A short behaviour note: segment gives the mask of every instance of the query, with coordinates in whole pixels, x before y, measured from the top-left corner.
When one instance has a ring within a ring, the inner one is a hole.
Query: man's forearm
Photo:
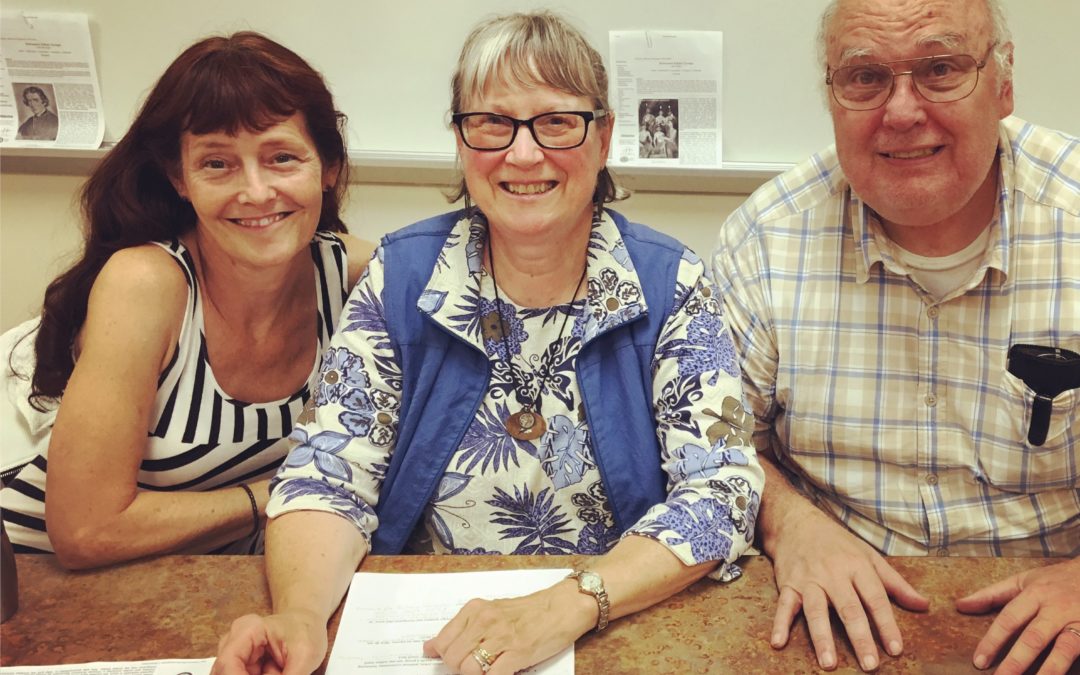
[[[775,546],[781,532],[786,525],[798,526],[805,516],[821,513],[819,509],[790,483],[786,475],[778,468],[772,454],[759,451],[758,458],[765,473],[767,489],[763,491],[757,522],[757,539],[763,550],[770,558],[775,558]]]

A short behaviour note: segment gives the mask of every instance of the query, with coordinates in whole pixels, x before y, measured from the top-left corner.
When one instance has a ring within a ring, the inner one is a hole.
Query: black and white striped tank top
[[[149,427],[146,452],[138,474],[139,489],[205,491],[271,477],[288,452],[288,437],[310,394],[310,386],[317,376],[321,355],[328,343],[348,294],[348,268],[344,244],[333,234],[317,232],[310,246],[316,280],[318,315],[313,332],[319,346],[308,383],[290,397],[267,403],[249,403],[232,398],[219,388],[207,357],[201,302],[191,254],[180,242],[157,243],[175,258],[187,278],[189,289],[185,318],[173,359],[159,377],[155,406]],[[52,551],[45,529],[44,509],[47,453],[40,454],[21,469],[2,492],[3,517],[7,532],[17,552]],[[231,553],[252,552],[260,542],[246,538],[222,549]]]

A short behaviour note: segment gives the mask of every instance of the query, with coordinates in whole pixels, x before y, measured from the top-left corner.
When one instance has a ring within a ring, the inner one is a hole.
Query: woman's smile
[[[229,221],[244,228],[257,229],[265,228],[277,223],[292,215],[293,211],[284,211],[259,217],[237,218],[228,218]]]
[[[500,185],[506,191],[516,195],[539,195],[544,194],[554,189],[558,186],[558,181],[553,181],[531,182],[501,182]]]

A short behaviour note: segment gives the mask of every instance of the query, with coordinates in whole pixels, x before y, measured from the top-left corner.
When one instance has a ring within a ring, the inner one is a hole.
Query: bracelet
[[[260,525],[260,516],[257,502],[251,489],[246,483],[241,483],[237,486],[244,490],[250,502],[253,522],[253,528],[249,537],[253,537],[258,533]]]

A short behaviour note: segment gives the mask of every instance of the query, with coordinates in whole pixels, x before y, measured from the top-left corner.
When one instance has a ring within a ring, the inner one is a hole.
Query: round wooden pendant
[[[541,415],[527,410],[522,410],[509,416],[505,422],[505,428],[511,436],[519,440],[526,440],[530,441],[541,437],[546,430],[546,423]]]

